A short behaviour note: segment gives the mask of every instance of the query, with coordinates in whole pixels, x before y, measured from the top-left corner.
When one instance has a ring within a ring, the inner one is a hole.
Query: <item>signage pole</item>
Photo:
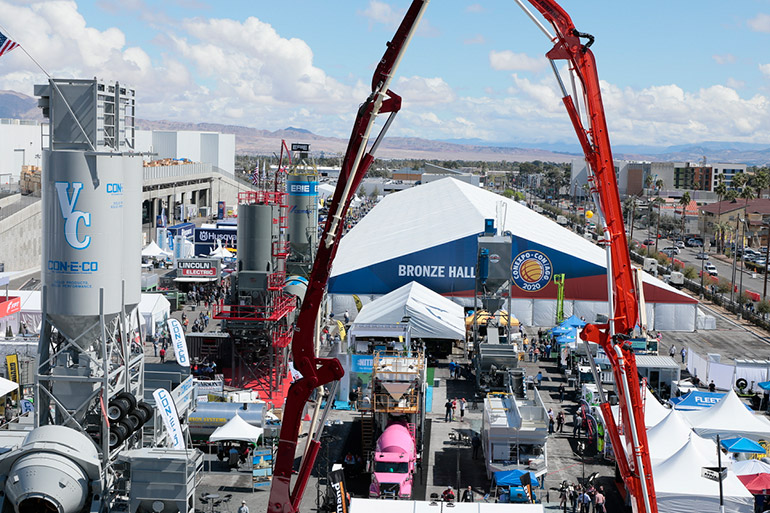
[[[717,435],[716,440],[718,461],[719,491],[720,509],[720,513],[725,513],[724,503],[723,498],[723,488],[721,470],[722,472],[721,457],[721,446],[720,437],[721,436]]]

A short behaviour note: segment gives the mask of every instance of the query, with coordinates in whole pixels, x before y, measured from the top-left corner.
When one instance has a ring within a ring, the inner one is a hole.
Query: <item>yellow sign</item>
[[[356,307],[358,312],[360,312],[363,306],[359,296],[358,296],[354,294],[352,296]]]
[[[6,355],[6,361],[9,379],[14,382],[18,384],[20,383],[19,369],[18,362],[18,358],[16,354]],[[16,392],[14,390],[13,396],[15,400],[16,397]]]
[[[346,333],[346,332],[344,324],[342,321],[337,320],[336,322],[337,322],[340,338],[345,341]]]

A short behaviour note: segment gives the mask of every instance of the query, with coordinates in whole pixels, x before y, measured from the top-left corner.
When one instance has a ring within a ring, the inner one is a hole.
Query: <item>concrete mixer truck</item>
[[[405,422],[396,421],[387,427],[377,441],[372,462],[372,479],[369,492],[369,497],[378,498],[410,499],[416,466],[416,447],[414,438]]]

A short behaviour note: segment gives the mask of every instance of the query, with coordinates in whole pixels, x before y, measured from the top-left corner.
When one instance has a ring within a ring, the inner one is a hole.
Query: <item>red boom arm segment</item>
[[[361,181],[374,160],[374,154],[391,121],[401,107],[401,98],[388,89],[393,74],[429,0],[414,0],[375,71],[372,82],[372,93],[359,108],[342,166],[338,183],[329,206],[329,213],[310,276],[307,291],[299,312],[292,344],[292,355],[295,368],[302,374],[302,378],[291,384],[284,410],[268,508],[270,513],[293,513],[298,511],[304,489],[315,461],[320,443],[315,440],[310,443],[293,490],[291,484],[296,449],[303,410],[314,388],[339,380],[345,373],[337,359],[320,358],[315,355],[313,340],[315,323],[340,239],[344,230],[347,209]],[[390,117],[367,153],[366,148],[376,115],[390,112]]]
[[[627,341],[638,319],[638,300],[634,282],[613,161],[594,56],[589,48],[594,37],[577,31],[569,15],[556,2],[549,0],[528,0],[550,22],[556,31],[553,49],[546,54],[550,60],[567,60],[582,86],[589,128],[584,127],[573,99],[565,93],[563,101],[584,151],[587,163],[594,175],[594,187],[606,225],[605,241],[610,251],[610,265],[608,271],[612,286],[614,311],[609,323],[604,325],[587,325],[581,334],[582,339],[601,344],[612,365],[626,438],[631,447],[632,455],[627,455],[608,404],[601,405],[622,476],[639,512],[658,513],[646,434],[638,374],[633,351]],[[580,42],[581,37],[590,40],[585,45]]]

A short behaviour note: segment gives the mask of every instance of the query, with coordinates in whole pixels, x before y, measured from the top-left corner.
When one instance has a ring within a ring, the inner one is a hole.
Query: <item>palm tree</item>
[[[657,205],[658,210],[658,214],[656,226],[655,250],[657,253],[658,240],[660,236],[660,232],[659,231],[660,227],[661,211],[661,204],[665,202],[662,198],[656,197],[650,202],[654,205]]]
[[[686,229],[685,225],[686,221],[686,211],[691,201],[691,197],[689,191],[685,191],[680,199],[679,203],[682,207],[682,233],[681,235],[683,239],[686,233]]]
[[[714,224],[714,231],[716,239],[716,244],[718,248],[721,248],[721,251],[724,251],[725,238],[726,234],[730,229],[729,223],[723,222],[718,222]]]
[[[728,190],[726,185],[724,182],[724,175],[718,175],[718,183],[714,190],[718,197],[718,206],[717,225],[722,224],[721,216],[722,204],[722,200],[726,195]],[[721,243],[717,242],[717,253],[724,253],[724,232],[722,232]],[[715,226],[715,237],[716,235],[716,224]]]

